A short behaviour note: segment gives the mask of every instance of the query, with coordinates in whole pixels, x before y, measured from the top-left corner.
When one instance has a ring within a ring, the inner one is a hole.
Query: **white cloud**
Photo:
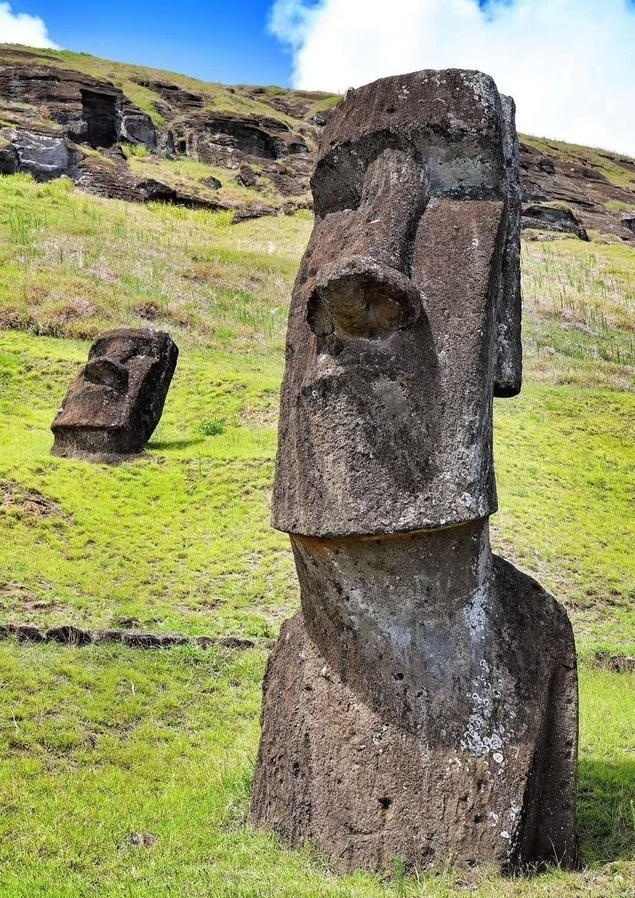
[[[272,7],[270,29],[290,47],[293,57],[293,86],[341,92],[382,76],[426,68],[458,67],[479,69],[493,75],[501,91],[515,96],[520,131],[618,150],[635,156],[635,116],[632,105],[635,94],[635,5],[629,0],[492,0],[484,12],[476,0],[317,0],[276,0]]]
[[[48,35],[46,24],[40,17],[27,14],[14,13],[9,2],[0,2],[0,43],[17,43],[35,47],[45,47],[56,48],[57,46]]]

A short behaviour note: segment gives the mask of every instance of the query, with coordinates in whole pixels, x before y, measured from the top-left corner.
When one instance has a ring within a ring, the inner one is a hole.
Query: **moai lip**
[[[413,869],[436,863],[483,864],[503,870],[576,861],[575,804],[577,744],[576,655],[571,627],[563,609],[534,581],[491,553],[487,522],[497,506],[492,453],[493,396],[515,396],[521,384],[520,205],[518,144],[512,100],[500,96],[492,79],[478,72],[451,70],[386,78],[349,93],[332,113],[323,134],[313,183],[315,226],[295,284],[289,319],[273,509],[273,526],[290,534],[301,592],[301,611],[284,625],[265,675],[261,735],[252,802],[253,821],[273,828],[294,844],[315,843],[339,869],[391,870],[397,854]]]
[[[61,456],[80,457],[98,461],[116,461],[142,450],[159,422],[178,357],[178,349],[167,333],[149,328],[122,328],[101,335],[92,346],[86,363],[72,384],[52,427],[54,438],[53,453]]]

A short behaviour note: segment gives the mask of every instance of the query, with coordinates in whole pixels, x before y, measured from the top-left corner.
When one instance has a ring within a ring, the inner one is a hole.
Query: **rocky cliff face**
[[[294,210],[306,204],[320,126],[322,106],[329,106],[329,96],[270,88],[228,87],[206,84],[145,69],[104,63],[87,55],[33,50],[7,45],[0,47],[0,173],[29,172],[39,181],[67,175],[84,189],[101,195],[142,201],[152,199],[220,209],[233,209],[241,216]],[[111,77],[97,77],[105,68]],[[189,162],[189,170],[175,164]]]
[[[320,131],[338,98],[326,94],[268,88],[209,84],[174,74],[108,62],[87,55],[0,45],[0,174],[27,171],[40,181],[67,175],[82,189],[105,196],[140,201],[156,200],[198,207],[232,210],[236,219],[310,208],[309,180],[312,174]],[[527,228],[635,243],[635,161],[612,153],[526,137],[521,147],[524,210],[523,225]]]
[[[523,226],[572,233],[583,239],[601,237],[633,242],[634,231],[630,227],[635,215],[635,160],[611,152],[552,141],[525,137],[521,141],[521,173],[523,192]]]

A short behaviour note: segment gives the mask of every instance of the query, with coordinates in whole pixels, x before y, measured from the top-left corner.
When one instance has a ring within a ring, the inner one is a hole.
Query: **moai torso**
[[[573,641],[565,612],[535,583],[490,553],[487,518],[497,509],[492,452],[492,397],[517,394],[521,380],[518,149],[511,101],[500,97],[490,77],[455,70],[387,78],[350,93],[332,113],[323,135],[313,186],[317,221],[296,282],[290,313],[274,499],[274,526],[290,533],[301,589],[302,612],[286,625],[269,664],[265,685],[262,739],[255,781],[253,815],[296,842],[315,841],[343,868],[389,869],[397,853],[413,865],[452,860],[508,867],[524,863],[571,862],[575,855],[574,810],[577,703]]]
[[[53,454],[106,461],[141,451],[159,422],[178,356],[178,349],[167,333],[149,328],[122,328],[101,335],[92,346],[86,363],[72,384],[52,427],[55,439]]]

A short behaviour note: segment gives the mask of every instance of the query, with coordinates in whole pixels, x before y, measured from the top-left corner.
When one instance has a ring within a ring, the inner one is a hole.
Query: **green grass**
[[[121,618],[134,617],[153,628],[271,637],[295,597],[286,540],[270,528],[267,500],[272,474],[280,365],[263,357],[246,362],[218,353],[186,352],[181,356],[164,418],[153,438],[150,456],[121,468],[71,463],[49,457],[51,409],[58,407],[69,380],[87,348],[40,338],[37,358],[29,348],[34,338],[4,334],[0,340],[0,372],[3,387],[0,439],[6,453],[0,468],[4,480],[41,493],[59,509],[50,514],[24,512],[10,489],[0,510],[0,517],[10,528],[13,538],[0,546],[0,571],[12,570],[9,583],[0,588],[0,604],[7,618],[15,621],[33,617],[46,624],[66,617],[77,624],[112,626]],[[223,433],[206,434],[210,421],[223,421]]]
[[[576,626],[580,649],[603,643],[609,646],[620,645],[635,654],[635,616],[632,609],[635,598],[635,517],[633,513],[635,474],[635,395],[605,391],[546,388],[528,384],[517,401],[498,401],[496,408],[496,458],[500,510],[493,522],[495,544],[502,546],[502,553],[538,578],[566,604]]]
[[[231,112],[250,115],[266,115],[280,120],[298,128],[298,118],[279,111],[266,100],[282,92],[293,101],[294,97],[305,98],[306,93],[272,87],[259,88],[243,85],[232,88],[219,83],[204,82],[184,75],[153,68],[101,59],[88,54],[65,50],[32,48],[0,43],[0,56],[10,64],[12,60],[23,62],[15,52],[21,50],[36,54],[42,58],[42,63],[57,68],[71,69],[112,83],[140,108],[149,115],[156,125],[161,125],[164,120],[157,107],[161,104],[161,95],[147,85],[151,82],[168,82],[190,92],[203,96],[206,102],[206,108],[214,111]],[[308,96],[315,98],[316,109],[327,108],[340,98],[316,92]]]
[[[605,203],[606,208],[612,211],[635,212],[635,202],[628,203],[623,201],[616,200],[612,200]]]
[[[41,185],[24,176],[0,177],[0,327],[20,328],[34,334],[86,338],[112,325],[152,323],[173,331],[177,342],[267,354],[282,349],[289,288],[295,274],[298,254],[307,237],[311,218],[305,213],[232,226],[230,212],[194,211],[161,204],[140,205],[94,198],[73,189],[71,182],[60,180]]]
[[[563,384],[611,387],[632,390],[635,382],[635,254],[631,248],[623,245],[586,244],[574,238],[546,244],[529,242],[523,246],[523,281],[526,310],[523,323],[525,351],[530,379]]]
[[[184,156],[173,159],[165,159],[146,153],[132,155],[128,160],[132,172],[138,179],[155,178],[184,193],[205,199],[217,201],[232,206],[265,204],[278,209],[288,200],[273,188],[269,180],[261,179],[262,189],[247,188],[238,181],[238,171],[205,164]],[[220,189],[210,189],[203,181],[211,176],[218,179],[221,183]]]
[[[118,469],[50,457],[50,422],[72,376],[86,354],[86,345],[5,332],[0,340],[0,441],[6,452],[0,473],[11,482],[42,493],[60,508],[57,513],[33,519],[8,498],[0,513],[11,526],[12,539],[0,546],[0,569],[13,571],[2,601],[8,618],[51,623],[63,618],[79,625],[112,626],[120,617],[136,617],[148,626],[205,632],[271,636],[297,598],[285,538],[269,528],[267,499],[273,468],[280,358],[247,357],[197,349],[182,352],[163,418],[150,444],[148,456]],[[635,431],[635,394],[625,392],[571,389],[528,384],[518,401],[498,401],[496,419],[497,466],[501,510],[494,520],[494,538],[508,556],[535,575],[570,605],[579,627],[597,648],[616,642],[635,653],[635,616],[629,611],[635,597],[635,521],[632,512],[635,452],[624,436]],[[205,434],[221,421],[222,433]],[[150,571],[146,552],[153,547]]]
[[[273,835],[254,830],[248,823],[249,790],[258,733],[258,711],[264,655],[259,651],[177,649],[161,652],[135,652],[118,647],[78,649],[47,645],[26,647],[7,641],[0,646],[0,686],[9,715],[0,738],[0,887],[3,898],[32,898],[35,894],[63,898],[169,895],[208,898],[378,898],[382,896],[457,896],[469,892],[478,898],[586,895],[601,898],[632,895],[635,841],[631,804],[635,781],[631,707],[635,677],[592,671],[583,672],[580,826],[587,857],[595,866],[574,875],[555,871],[532,880],[504,880],[476,871],[461,874],[444,871],[422,877],[334,876],[312,852],[285,849]]]
[[[264,650],[178,649],[151,652],[109,646],[79,648],[0,642],[0,894],[3,898],[172,895],[229,898],[369,898],[477,896],[631,898],[635,892],[635,677],[593,667],[595,649],[635,654],[635,492],[635,382],[631,348],[635,251],[624,248],[565,241],[524,247],[526,382],[520,398],[496,403],[496,451],[500,510],[493,523],[495,545],[567,603],[581,654],[581,746],[579,819],[586,869],[523,880],[447,871],[416,877],[335,876],[313,852],[291,850],[247,823],[249,787],[255,757]],[[287,538],[270,530],[269,507],[288,294],[312,222],[306,214],[230,225],[228,216],[153,205],[137,206],[85,196],[59,181],[44,186],[18,176],[0,179],[0,460],[0,619],[40,625],[118,626],[131,617],[152,630],[272,638],[299,602]],[[50,422],[94,335],[105,327],[147,320],[172,332],[182,351],[164,414],[144,456],[115,468],[51,457]]]

